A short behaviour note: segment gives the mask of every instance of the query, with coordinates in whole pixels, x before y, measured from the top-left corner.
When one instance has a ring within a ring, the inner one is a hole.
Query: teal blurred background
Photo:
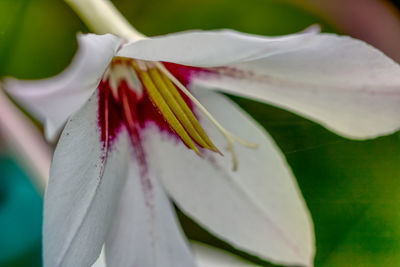
[[[40,254],[41,250],[40,239],[41,241],[42,205],[42,199],[30,182],[28,178],[18,166],[14,160],[4,154],[0,156],[0,266],[40,266],[41,260]]]
[[[314,220],[317,249],[315,265],[319,267],[342,266],[400,266],[400,140],[399,133],[369,141],[354,141],[343,139],[320,126],[294,114],[277,108],[236,97],[231,97],[260,123],[274,138],[284,153],[294,172]],[[114,0],[115,4],[136,28],[149,36],[196,28],[201,29],[231,28],[241,31],[265,35],[277,35],[297,32],[312,24],[319,23],[324,31],[348,34],[364,39],[382,50],[396,60],[400,60],[400,28],[398,10],[384,1],[275,0],[201,0]],[[75,36],[77,32],[88,32],[86,28],[68,6],[61,1],[49,0],[0,0],[0,76],[15,76],[19,78],[41,78],[51,76],[63,70],[69,63],[77,47]],[[30,182],[29,175],[19,168],[0,136],[0,266],[41,266],[40,241],[42,200]],[[180,218],[185,231],[190,238],[211,244],[231,251],[263,266],[273,266],[232,248],[227,244],[211,236],[181,213]]]

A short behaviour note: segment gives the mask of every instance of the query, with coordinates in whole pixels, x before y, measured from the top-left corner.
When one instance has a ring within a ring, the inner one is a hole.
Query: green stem
[[[109,0],[65,0],[80,17],[90,29],[99,34],[103,34],[110,33],[116,35],[129,41],[134,41],[146,38],[146,37],[135,29],[122,15]]]

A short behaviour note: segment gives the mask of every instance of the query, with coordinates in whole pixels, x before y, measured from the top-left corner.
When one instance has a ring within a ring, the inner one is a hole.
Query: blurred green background
[[[260,123],[275,139],[281,148],[294,172],[314,220],[317,250],[315,265],[319,267],[342,266],[400,266],[400,139],[398,134],[367,141],[350,141],[337,136],[318,125],[287,111],[236,97],[231,97]],[[370,1],[274,0],[185,0],[114,0],[116,5],[135,27],[147,35],[155,35],[196,28],[201,29],[231,28],[241,31],[265,35],[279,35],[299,31],[312,24],[319,23],[324,31],[344,33],[362,38],[379,47],[395,59],[399,59],[400,36],[398,9],[384,1]],[[75,36],[77,32],[88,32],[86,28],[68,6],[61,1],[49,0],[0,0],[0,76],[15,76],[21,78],[42,78],[56,74],[68,65],[77,47]],[[30,183],[27,175],[17,166],[0,137],[0,266],[40,266],[41,198]],[[242,252],[236,251],[227,244],[211,236],[188,218],[180,214],[184,229],[189,237],[229,250],[263,266],[271,265]],[[365,12],[366,4],[375,7]]]

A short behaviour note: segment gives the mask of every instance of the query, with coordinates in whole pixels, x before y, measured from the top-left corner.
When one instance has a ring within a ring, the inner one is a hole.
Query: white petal
[[[162,181],[168,192],[180,208],[211,232],[240,249],[280,264],[312,266],[314,254],[314,246],[313,227],[309,213],[291,171],[279,150],[269,136],[249,117],[224,96],[212,92],[200,91],[195,95],[217,119],[230,130],[246,140],[259,144],[259,149],[253,150],[236,145],[239,163],[238,172],[232,172],[232,164],[229,153],[222,150],[227,156],[223,157],[211,152],[205,152],[204,158],[200,158],[175,139],[167,135],[157,135],[157,129],[151,127],[146,130],[146,147],[151,169]],[[219,132],[208,122],[202,119],[202,124],[211,139],[221,149],[226,145]]]
[[[140,170],[136,160],[132,159],[126,183],[122,192],[121,199],[112,227],[108,235],[106,243],[106,258],[107,266],[118,267],[132,266],[136,267],[188,267],[195,266],[194,260],[187,244],[184,239],[175,215],[171,205],[158,181],[149,176],[147,171]]]
[[[399,129],[400,125],[400,66],[374,48],[360,41],[346,37],[327,34],[313,35],[312,40],[294,50],[283,53],[267,56],[261,59],[233,64],[219,70],[219,75],[200,74],[193,78],[195,83],[212,89],[219,89],[226,92],[256,99],[290,110],[320,123],[327,128],[347,137],[354,138],[372,138],[380,135],[389,134]]]
[[[190,244],[191,252],[192,250],[197,266],[200,267],[243,267],[258,266],[241,259],[237,256],[228,252],[222,250],[218,248],[209,246],[198,242],[191,241]],[[104,252],[104,248],[100,255],[92,267],[106,267],[106,262]]]
[[[126,45],[118,52],[118,56],[123,56],[146,60],[172,62],[187,65],[205,67],[228,65],[239,61],[256,59],[260,57],[277,54],[293,50],[305,45],[316,33],[315,28],[311,28],[305,32],[296,34],[279,37],[263,37],[255,35],[239,33],[231,30],[211,31],[195,31],[172,34],[169,35],[140,40]]]
[[[257,265],[245,262],[245,261],[234,255],[217,248],[205,245],[198,242],[191,242],[191,248],[194,254],[197,263],[199,267],[240,267],[259,266]]]
[[[106,267],[105,256],[104,247],[101,251],[101,252],[95,263],[91,266],[93,267]]]
[[[44,258],[44,266],[52,267],[61,266],[90,266],[97,259],[113,216],[115,208],[119,200],[120,191],[125,179],[129,155],[128,150],[129,146],[128,139],[122,132],[106,155],[102,148],[97,123],[97,95],[95,94],[68,122],[66,126],[56,149],[50,173],[50,178],[44,201],[43,248]]]
[[[6,90],[13,98],[41,121],[45,123],[45,129],[46,137],[50,140],[54,139],[69,116],[81,107],[86,100],[90,97],[97,86],[103,73],[111,60],[120,44],[120,40],[115,36],[109,34],[105,35],[99,35],[89,34],[85,35],[79,34],[78,41],[79,48],[71,64],[65,71],[54,77],[48,79],[33,81],[23,81],[12,78],[5,79],[4,86]]]

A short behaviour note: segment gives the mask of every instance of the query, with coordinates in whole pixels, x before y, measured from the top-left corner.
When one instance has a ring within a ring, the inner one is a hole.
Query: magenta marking
[[[139,97],[134,90],[131,90],[125,80],[121,81],[118,87],[118,95],[114,95],[108,80],[100,83],[98,87],[98,124],[101,135],[101,139],[105,153],[103,161],[107,154],[107,150],[111,147],[121,131],[123,126],[127,129],[133,149],[134,156],[138,163],[140,171],[140,178],[145,198],[146,204],[150,207],[152,206],[153,192],[153,186],[150,179],[148,171],[148,165],[144,149],[142,145],[140,133],[142,129],[146,127],[147,123],[151,122],[158,126],[161,131],[165,131],[171,135],[176,136],[157,109],[152,103],[146,91],[143,92],[143,96]]]
[[[98,106],[99,104],[98,113],[98,124],[101,131],[101,141],[103,142],[103,146],[108,148],[113,142],[120,130],[123,123],[123,121],[121,117],[121,113],[120,109],[119,104],[115,99],[112,94],[108,81],[101,81],[98,87]]]
[[[130,140],[134,148],[134,153],[139,164],[140,174],[140,179],[145,199],[147,206],[152,207],[153,205],[152,201],[154,198],[152,190],[153,186],[150,179],[148,171],[148,165],[144,149],[142,145],[140,134],[140,126],[136,110],[140,101],[138,101],[137,96],[128,86],[127,81],[122,81],[118,88],[118,93],[123,113],[124,122],[129,134]],[[133,94],[132,96],[131,91]]]
[[[240,79],[251,79],[256,78],[256,74],[250,70],[243,70],[238,68],[226,66],[205,68],[186,66],[180,65],[173,63],[169,63],[163,62],[164,66],[183,84],[187,86],[194,77],[194,76],[199,77],[203,77],[208,75],[216,77],[222,76]]]
[[[167,127],[157,112],[146,95],[139,100],[135,92],[128,87],[127,83],[123,80],[119,84],[117,97],[113,94],[108,81],[102,81],[98,87],[98,102],[99,106],[98,113],[98,122],[101,133],[101,139],[105,152],[111,147],[121,131],[121,126],[127,129],[132,147],[132,151],[139,165],[140,177],[146,204],[151,208],[153,199],[152,184],[148,172],[148,165],[145,153],[140,136],[140,131],[146,120],[152,120],[161,128]]]
[[[188,86],[190,82],[193,75],[204,73],[210,73],[211,71],[207,69],[203,68],[188,66],[181,65],[173,63],[165,62],[163,62],[163,64],[171,74],[181,82],[184,86]]]
[[[108,81],[102,81],[98,87],[98,102],[99,106],[98,113],[98,125],[101,132],[101,139],[104,147],[111,146],[118,135],[122,126],[127,124],[124,117],[120,96],[114,96],[110,87]],[[119,88],[127,88],[124,90],[131,112],[135,114],[134,121],[139,127],[139,129],[145,128],[149,121],[158,126],[161,131],[165,131],[174,136],[177,136],[170,128],[168,124],[163,117],[152,103],[146,91],[144,91],[143,96],[139,98],[134,91],[129,88],[125,80],[120,83]]]
[[[156,125],[160,131],[165,132],[175,139],[181,140],[170,127],[155,105],[154,106],[145,89],[143,95],[139,97],[129,86],[125,80],[120,81],[117,95],[114,95],[108,80],[105,81],[101,81],[98,87],[98,101],[99,105],[98,114],[98,123],[101,134],[101,140],[103,144],[103,148],[107,149],[112,146],[120,131],[123,126],[127,128],[130,135],[132,144],[135,148],[135,151],[141,150],[140,133],[141,130],[151,123]],[[203,72],[208,73],[211,71],[200,68],[191,67],[170,63],[163,63],[166,67],[182,84],[187,85],[190,81],[191,76],[196,73]],[[193,112],[193,107],[191,101],[181,92],[179,93]],[[145,165],[145,154],[136,156],[139,163]],[[125,64],[122,62],[118,62],[114,64]],[[125,104],[121,103],[124,98]]]

